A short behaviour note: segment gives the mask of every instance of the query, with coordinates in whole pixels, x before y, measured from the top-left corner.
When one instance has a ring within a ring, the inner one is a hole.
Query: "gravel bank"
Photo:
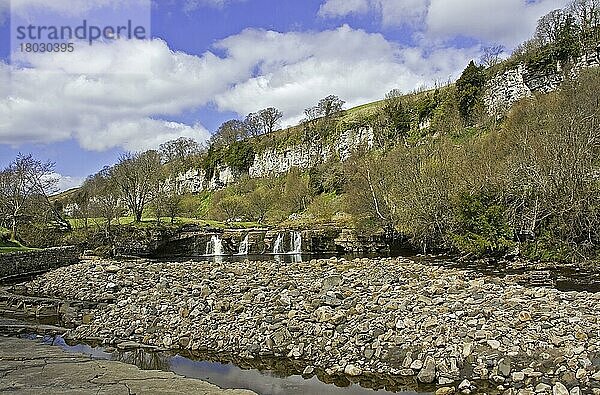
[[[26,288],[28,293],[69,299],[108,302],[88,314],[68,336],[72,339],[98,338],[109,344],[131,341],[172,349],[205,350],[251,358],[257,355],[285,356],[305,362],[307,375],[320,368],[332,375],[360,376],[367,374],[381,374],[405,378],[442,393],[475,393],[485,383],[489,384],[488,392],[569,394],[588,393],[600,394],[600,327],[599,322],[600,294],[581,292],[562,293],[550,288],[525,288],[509,278],[489,277],[474,278],[473,274],[463,270],[426,266],[407,259],[360,259],[349,261],[332,259],[290,264],[273,262],[209,263],[158,263],[146,261],[126,262],[90,261],[51,272],[29,283]]]

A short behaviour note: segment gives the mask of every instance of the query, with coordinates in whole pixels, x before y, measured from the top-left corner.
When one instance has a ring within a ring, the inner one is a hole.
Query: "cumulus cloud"
[[[395,0],[327,0],[321,6],[318,14],[322,17],[342,17],[354,14],[365,14],[371,12],[378,13],[384,26],[391,26],[412,25],[422,20],[427,10],[428,0],[405,0],[401,1]]]
[[[432,0],[429,9],[426,20],[429,35],[438,38],[461,36],[473,37],[488,42],[497,42],[512,48],[532,36],[538,19],[542,16],[555,9],[564,7],[568,0],[542,0],[535,2],[527,2],[523,0],[463,0],[451,2],[443,0]]]
[[[215,43],[215,50],[199,55],[192,55],[171,50],[164,41],[117,41],[112,43],[78,46],[75,52],[27,55],[18,67],[0,63],[0,85],[5,91],[0,98],[0,144],[45,143],[76,139],[85,149],[102,151],[117,146],[131,151],[154,148],[163,142],[181,136],[193,137],[203,142],[210,134],[201,124],[188,125],[171,121],[181,114],[209,105],[223,111],[233,111],[241,116],[271,106],[279,107],[286,115],[285,124],[293,124],[301,118],[303,110],[329,94],[337,94],[351,106],[379,99],[390,89],[399,88],[405,91],[457,76],[467,62],[478,55],[478,48],[464,49],[430,48],[426,50],[402,47],[381,35],[353,29],[346,25],[337,29],[320,32],[294,32],[284,33],[255,29],[249,29]]]
[[[98,150],[119,147],[127,149],[141,149],[152,148],[169,139],[184,135],[202,141],[208,139],[209,133],[201,125],[189,126],[159,120],[180,114],[185,110],[206,104],[217,93],[227,88],[229,81],[245,74],[234,67],[219,67],[225,62],[210,54],[200,57],[171,51],[163,40],[141,41],[135,40],[79,47],[72,54],[35,54],[24,60],[30,67],[15,67],[0,62],[0,80],[3,90],[0,100],[0,143],[12,144],[53,142],[76,138],[83,148]]]
[[[323,17],[341,17],[346,16],[352,14],[362,14],[368,12],[371,5],[369,0],[327,0],[320,8],[318,14]]]
[[[394,88],[409,91],[420,85],[430,85],[435,81],[444,81],[457,75],[468,61],[478,55],[478,49],[431,49],[427,51],[416,48],[404,48],[387,40],[380,34],[371,34],[345,25],[335,30],[313,33],[280,33],[251,29],[222,41],[218,44],[237,60],[243,59],[248,64],[258,68],[258,75],[239,83],[215,98],[220,109],[237,112],[241,114],[253,111],[258,107],[277,106],[285,113],[287,123],[297,122],[302,116],[303,109],[313,104],[320,98],[330,94],[335,94],[346,100],[350,106],[381,99],[385,93]]]
[[[66,191],[75,188],[80,187],[84,183],[85,179],[84,177],[79,177],[67,176],[57,173],[53,173],[48,176],[56,181],[55,190],[48,192],[53,193],[58,193]]]
[[[537,20],[550,11],[565,6],[569,0],[539,0],[535,1],[519,0],[452,0],[400,0],[325,0],[319,11],[320,16],[328,18],[336,18],[354,14],[374,13],[379,15],[384,26],[404,26],[409,25],[417,28],[418,34],[428,39],[442,41],[459,37],[468,37],[487,42],[499,43],[512,48],[532,35]]]

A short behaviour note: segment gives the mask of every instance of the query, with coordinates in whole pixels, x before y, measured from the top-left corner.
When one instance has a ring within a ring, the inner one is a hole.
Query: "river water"
[[[198,379],[209,382],[225,389],[235,388],[252,390],[262,395],[303,395],[307,394],[324,395],[376,395],[399,394],[430,394],[430,392],[416,392],[399,383],[386,382],[370,379],[362,379],[364,383],[354,382],[343,376],[333,378],[321,375],[306,378],[289,366],[284,360],[276,361],[271,361],[271,365],[279,365],[278,369],[269,369],[264,361],[259,361],[254,364],[263,366],[259,368],[252,367],[246,363],[241,367],[233,363],[204,360],[199,360],[168,352],[155,352],[142,349],[137,349],[125,351],[111,350],[84,344],[69,345],[62,337],[42,336],[28,334],[23,337],[59,347],[67,352],[84,354],[95,359],[106,360],[115,360],[134,365],[146,370],[155,370],[170,371],[186,377]],[[387,391],[386,386],[391,388]]]

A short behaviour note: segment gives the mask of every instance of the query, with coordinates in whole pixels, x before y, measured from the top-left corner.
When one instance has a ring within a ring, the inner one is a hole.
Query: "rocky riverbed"
[[[552,288],[524,287],[510,277],[478,276],[469,271],[424,265],[405,258],[388,259],[316,260],[293,264],[267,262],[209,263],[205,262],[161,263],[146,261],[115,262],[95,260],[56,270],[34,280],[20,290],[32,295],[98,302],[98,306],[76,317],[68,337],[75,340],[99,339],[107,345],[131,342],[190,352],[226,353],[245,358],[260,356],[281,356],[300,361],[307,377],[318,371],[350,377],[384,376],[396,378],[417,388],[446,393],[504,393],[513,394],[552,393],[556,395],[587,393],[600,394],[600,295],[586,292],[560,292]]]

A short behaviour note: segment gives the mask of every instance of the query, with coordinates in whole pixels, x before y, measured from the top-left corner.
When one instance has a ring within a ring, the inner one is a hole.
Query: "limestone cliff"
[[[484,97],[484,103],[489,113],[496,116],[504,114],[510,107],[519,100],[530,96],[535,93],[547,93],[556,90],[563,81],[566,75],[576,77],[583,69],[600,66],[600,47],[595,51],[582,56],[568,64],[559,62],[552,69],[536,70],[523,64],[518,65],[517,67],[506,71],[492,78],[486,85]]]
[[[373,140],[374,136],[372,128],[365,127],[343,130],[337,135],[332,136],[326,141],[320,137],[312,141],[295,144],[284,147],[268,147],[256,153],[253,163],[249,170],[249,176],[253,178],[259,178],[286,173],[294,167],[304,170],[309,169],[332,158],[344,161],[348,159],[352,152],[363,146],[369,148],[373,147]],[[241,176],[226,166],[218,166],[211,178],[203,168],[191,169],[178,175],[174,181],[178,193],[197,193],[220,189],[235,182]]]

